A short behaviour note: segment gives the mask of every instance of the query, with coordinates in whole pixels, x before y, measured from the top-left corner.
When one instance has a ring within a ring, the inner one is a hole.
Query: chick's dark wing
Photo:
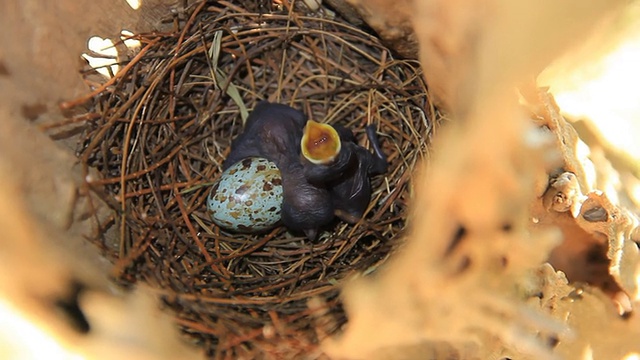
[[[229,154],[223,163],[223,170],[225,170],[236,163],[245,158],[250,157],[261,157],[259,143],[258,139],[253,138],[249,136],[243,136],[246,134],[241,134],[233,141],[231,146],[231,150]]]
[[[260,151],[262,156],[276,163],[279,167],[283,167],[294,161],[299,162],[299,152],[298,145],[302,134],[302,130],[294,126],[285,119],[275,119],[267,124],[260,135],[261,139],[260,144]]]
[[[307,120],[306,115],[300,111],[284,104],[272,103],[261,101],[256,106],[247,120],[246,125],[247,127],[252,126],[254,122],[261,123],[268,123],[280,119],[287,123],[289,123],[293,126],[303,128]]]
[[[296,151],[296,144],[299,140],[306,118],[303,113],[288,106],[280,104],[275,104],[264,102],[259,102],[247,119],[243,132],[232,142],[231,151],[223,165],[225,169],[246,157],[254,156],[266,158],[280,165],[282,160],[290,157],[289,152]]]

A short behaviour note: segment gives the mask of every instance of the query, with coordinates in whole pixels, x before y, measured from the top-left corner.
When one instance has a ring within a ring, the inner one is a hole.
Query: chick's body
[[[330,223],[334,219],[333,206],[328,190],[323,186],[316,186],[309,183],[304,175],[304,169],[300,160],[300,143],[307,118],[303,113],[286,105],[260,102],[247,119],[244,131],[232,142],[231,151],[223,165],[224,170],[243,159],[249,157],[262,157],[274,162],[281,173],[283,192],[283,198],[281,218],[284,225],[291,230],[304,232],[311,240],[315,239],[318,229]]]

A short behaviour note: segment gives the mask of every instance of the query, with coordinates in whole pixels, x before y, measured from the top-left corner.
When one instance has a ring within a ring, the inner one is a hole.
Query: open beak
[[[310,120],[305,124],[304,133],[301,142],[301,151],[303,156],[309,161],[314,164],[330,164],[337,156],[341,149],[341,142],[337,131],[331,126],[327,124],[323,124]]]

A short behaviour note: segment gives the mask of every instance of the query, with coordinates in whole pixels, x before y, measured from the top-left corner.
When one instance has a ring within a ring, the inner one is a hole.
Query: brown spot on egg
[[[258,165],[257,168],[258,171],[262,171],[266,170],[267,166],[266,168],[266,165]]]
[[[219,186],[219,182],[217,182],[217,184],[216,182],[212,188],[211,192],[212,194],[216,194],[218,190]]]
[[[253,201],[249,200],[245,202],[246,207],[247,206],[251,206],[253,205]]]
[[[237,211],[231,211],[230,210],[229,215],[232,217],[236,219],[240,217],[242,215],[241,212]]]
[[[276,177],[271,180],[271,183],[276,186],[281,186],[282,184],[282,179],[277,177]]]
[[[235,190],[235,194],[240,195],[244,194],[245,193],[249,190],[249,187],[246,185],[242,185]]]
[[[232,168],[227,171],[229,171],[228,174],[230,175],[234,175],[238,170],[237,168]]]
[[[270,212],[274,212],[278,210],[276,207],[272,207],[267,210]]]
[[[263,185],[263,191],[269,191],[273,189],[273,184],[272,184],[269,182],[265,182]]]
[[[253,162],[251,158],[247,158],[241,161],[243,171],[244,170],[249,169],[251,166],[252,162]]]

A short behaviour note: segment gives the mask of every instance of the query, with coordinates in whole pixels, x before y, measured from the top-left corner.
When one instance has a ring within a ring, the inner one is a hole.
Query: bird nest
[[[89,111],[68,121],[81,126],[77,152],[86,171],[89,188],[109,206],[112,215],[100,223],[100,236],[93,240],[114,264],[114,277],[124,285],[144,281],[161,296],[163,302],[177,314],[177,320],[184,332],[206,348],[209,356],[224,357],[252,356],[258,353],[289,357],[313,351],[317,346],[319,333],[330,333],[346,322],[337,297],[340,280],[355,272],[372,271],[397,244],[406,225],[412,168],[426,153],[435,114],[417,61],[398,60],[375,36],[324,12],[308,16],[293,9],[249,1],[194,3],[182,20],[176,17],[174,32],[139,34],[130,37],[141,42],[141,49],[120,62],[122,69],[112,78],[96,86],[94,93],[64,105],[77,108],[78,103],[88,103]],[[364,217],[354,225],[337,220],[314,241],[293,235],[281,226],[262,234],[234,234],[214,226],[205,203],[212,184],[219,176],[232,139],[241,131],[247,114],[261,100],[283,103],[303,111],[313,120],[341,125],[353,130],[360,144],[366,146],[365,126],[375,124],[390,165],[386,174],[372,178],[372,201]],[[311,312],[317,310],[332,320],[319,330]],[[308,305],[309,299],[320,299],[323,306],[312,311]]]

